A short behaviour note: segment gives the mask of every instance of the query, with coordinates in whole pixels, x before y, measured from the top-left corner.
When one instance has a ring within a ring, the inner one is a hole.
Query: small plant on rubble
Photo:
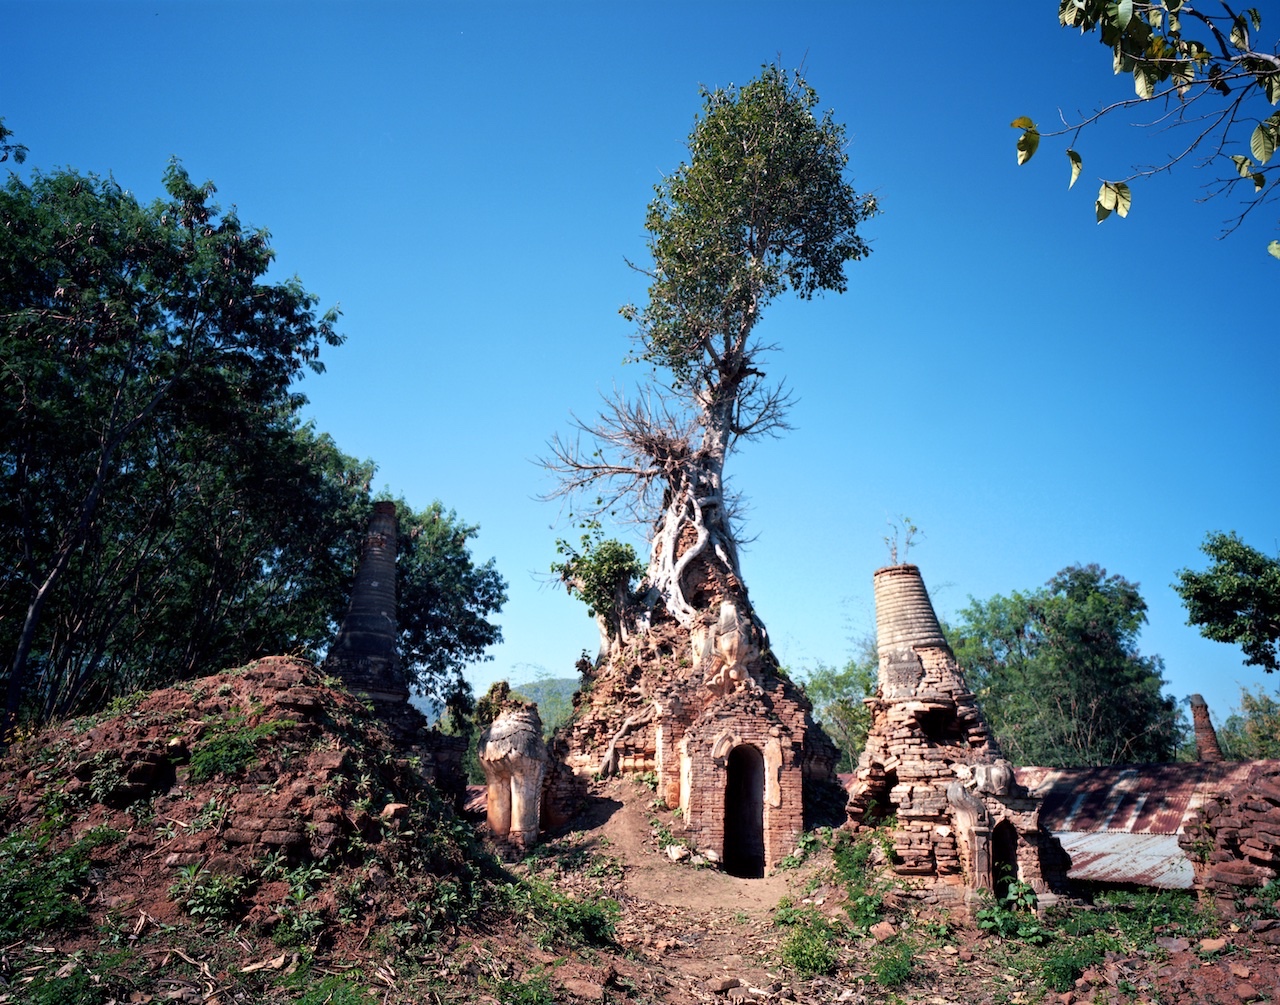
[[[1006,894],[997,898],[986,891],[981,891],[984,905],[975,912],[975,917],[981,929],[1003,939],[1016,939],[1034,945],[1041,945],[1048,941],[1050,934],[1035,914],[1038,900],[1035,890],[1025,882],[1010,877]]]
[[[589,615],[598,618],[608,639],[618,639],[624,634],[623,615],[632,594],[634,583],[644,574],[645,568],[638,558],[632,545],[613,539],[605,539],[599,519],[588,519],[579,524],[583,532],[578,547],[563,539],[557,539],[556,550],[563,560],[552,564],[551,572],[559,578],[570,594],[586,603]]]
[[[831,973],[838,960],[834,944],[841,930],[813,908],[797,908],[785,897],[778,905],[774,915],[775,924],[792,929],[780,948],[782,962],[802,976],[815,976]]]

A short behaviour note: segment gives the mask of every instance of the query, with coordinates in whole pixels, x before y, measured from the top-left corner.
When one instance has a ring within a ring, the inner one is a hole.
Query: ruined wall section
[[[771,658],[748,641],[749,633],[741,629],[736,611],[722,607],[691,632],[669,619],[657,617],[646,633],[615,649],[575,700],[575,716],[559,736],[567,748],[566,762],[580,775],[655,773],[658,795],[669,808],[682,808],[690,839],[700,849],[723,856],[728,756],[737,745],[752,746],[766,759],[764,822],[766,868],[770,868],[792,851],[804,825],[806,782],[834,780],[835,747],[811,717],[811,707],[796,684],[777,672]]]
[[[1208,891],[1226,917],[1234,917],[1260,889],[1280,877],[1280,761],[1269,760],[1249,763],[1242,784],[1233,779],[1205,797],[1185,821],[1177,842],[1194,865],[1196,887]],[[1270,943],[1280,944],[1280,925],[1262,933]]]

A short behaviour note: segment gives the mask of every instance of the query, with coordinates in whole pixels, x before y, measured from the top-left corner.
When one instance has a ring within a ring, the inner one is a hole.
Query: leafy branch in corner
[[[1132,74],[1136,96],[1107,104],[1075,122],[1060,113],[1064,128],[1043,132],[1028,115],[1014,119],[1010,126],[1021,131],[1016,144],[1017,163],[1022,166],[1034,155],[1043,137],[1071,136],[1069,189],[1079,178],[1084,161],[1073,145],[1083,130],[1109,115],[1159,101],[1164,109],[1147,124],[1187,129],[1187,143],[1161,163],[1141,168],[1123,180],[1103,180],[1094,205],[1099,224],[1114,212],[1125,218],[1133,201],[1128,182],[1168,171],[1195,153],[1202,165],[1229,160],[1231,168],[1209,185],[1209,197],[1230,193],[1243,184],[1249,199],[1241,213],[1227,223],[1226,232],[1234,231],[1255,208],[1274,196],[1275,186],[1267,187],[1276,165],[1270,163],[1280,142],[1280,112],[1258,115],[1260,104],[1280,105],[1280,46],[1268,52],[1258,47],[1253,35],[1261,31],[1261,15],[1255,7],[1237,12],[1225,2],[1218,4],[1222,13],[1210,13],[1185,0],[1119,0],[1059,0],[1059,25],[1078,28],[1083,33],[1098,30],[1101,42],[1112,50],[1114,72]],[[1242,144],[1244,130],[1250,127],[1247,154],[1228,151]],[[1280,241],[1270,241],[1268,252],[1280,259]],[[1192,39],[1183,25],[1202,36]]]

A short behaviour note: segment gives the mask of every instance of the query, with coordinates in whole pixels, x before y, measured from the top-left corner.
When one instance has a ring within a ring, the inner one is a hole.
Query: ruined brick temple
[[[856,830],[895,817],[893,871],[907,879],[924,900],[962,906],[976,890],[1001,890],[1012,877],[1030,884],[1046,902],[1065,880],[1065,861],[1053,838],[1040,826],[1039,803],[1016,779],[1012,766],[1002,757],[940,627],[918,568],[904,563],[879,569],[874,578],[879,666],[877,692],[870,700],[873,721],[849,791],[848,814]]]
[[[654,773],[658,797],[670,808],[679,808],[686,823],[686,839],[711,860],[721,860],[728,873],[757,878],[791,852],[805,827],[807,793],[833,780],[834,746],[811,718],[809,702],[755,641],[761,632],[731,600],[723,600],[689,631],[668,619],[658,619],[645,631],[619,646],[591,672],[573,721],[564,735],[567,763],[578,775]]]

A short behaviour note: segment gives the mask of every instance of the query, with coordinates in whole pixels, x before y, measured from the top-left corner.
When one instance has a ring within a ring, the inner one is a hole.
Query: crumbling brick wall
[[[1256,894],[1257,890],[1280,877],[1280,760],[1251,762],[1240,772],[1234,772],[1214,791],[1203,797],[1198,808],[1185,819],[1178,842],[1193,864],[1197,886],[1213,897],[1226,916],[1236,915],[1238,903]],[[1266,939],[1280,945],[1280,927],[1264,933],[1275,937]]]
[[[755,652],[739,676],[717,675],[707,657],[711,644],[662,617],[598,668],[575,701],[575,715],[561,735],[567,748],[566,763],[581,775],[615,771],[620,774],[655,773],[658,793],[668,807],[682,809],[690,842],[723,859],[730,761],[734,748],[751,747],[765,762],[763,820],[765,869],[772,868],[793,850],[804,825],[806,779],[832,781],[836,748],[812,719],[809,704],[795,684],[775,671],[772,661]]]

